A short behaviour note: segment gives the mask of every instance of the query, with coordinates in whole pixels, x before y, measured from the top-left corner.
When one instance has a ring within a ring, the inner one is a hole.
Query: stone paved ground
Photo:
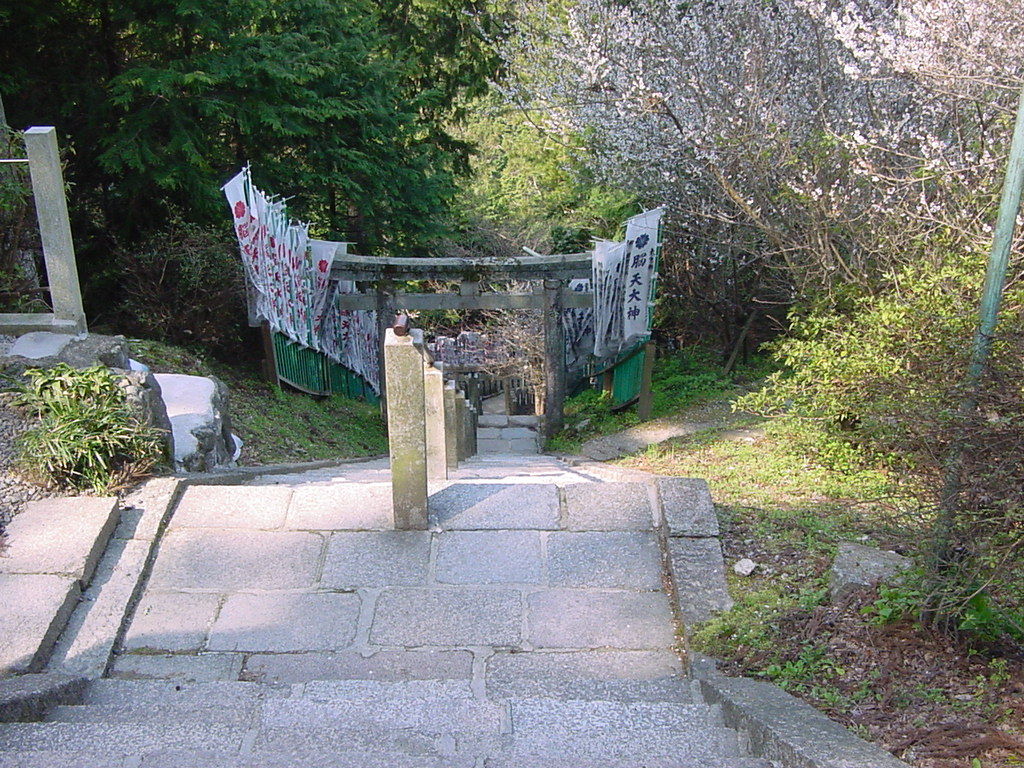
[[[721,712],[697,696],[673,648],[677,632],[663,576],[661,530],[693,538],[690,524],[667,513],[667,528],[656,526],[653,485],[600,481],[549,457],[492,455],[467,462],[455,477],[431,488],[431,531],[391,531],[387,466],[378,461],[288,476],[267,476],[239,486],[192,486],[186,490],[160,544],[152,572],[109,675],[90,684],[80,705],[54,707],[45,722],[0,724],[0,768],[509,768],[770,768],[768,761],[746,757],[738,732],[724,727]]]
[[[164,654],[197,654],[196,661],[219,676],[244,678],[309,676],[299,670],[329,670],[332,676],[344,676],[347,662],[361,669],[378,658],[415,674],[423,666],[477,672],[507,655],[612,649],[628,653],[669,654],[674,638],[672,612],[663,585],[661,560],[649,498],[630,484],[598,483],[551,458],[495,457],[468,463],[454,478],[431,488],[431,531],[390,531],[390,491],[384,462],[369,462],[343,472],[322,470],[296,475],[261,478],[246,486],[193,486],[186,490],[165,535],[146,590],[124,639],[125,653],[114,666],[115,673],[137,673],[147,667],[155,675],[166,661],[169,677],[179,674],[184,658],[164,659]]]

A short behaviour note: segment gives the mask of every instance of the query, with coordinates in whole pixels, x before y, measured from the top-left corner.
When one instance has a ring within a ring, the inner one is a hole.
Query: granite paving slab
[[[161,654],[145,653],[125,653],[114,658],[110,677],[128,680],[144,680],[161,679],[178,680],[186,682],[231,681],[241,678],[243,655],[238,653]]]
[[[435,578],[438,582],[456,584],[494,584],[505,583],[538,584],[544,579],[541,549],[541,534],[537,531],[496,531],[447,531],[437,536],[437,554],[435,568]]]
[[[174,528],[197,527],[257,529],[271,530],[283,526],[292,492],[290,488],[269,486],[209,486],[195,485],[185,490],[174,513],[171,524]]]
[[[391,486],[386,483],[345,484],[299,487],[295,489],[288,509],[286,527],[290,529],[321,530],[385,530],[394,528]]]
[[[668,535],[696,537],[719,535],[719,524],[707,483],[703,479],[665,477],[661,476],[655,480],[661,500]]]
[[[550,485],[538,484],[478,483],[455,483],[430,496],[429,503],[432,523],[446,529],[546,529],[553,530],[559,528],[559,504],[557,487]]]
[[[324,540],[322,536],[307,532],[206,529],[192,529],[170,530],[162,542],[149,584],[150,588],[167,589],[191,588],[222,592],[263,589],[284,589],[309,587],[316,581]]]
[[[605,530],[652,530],[653,520],[648,493],[642,484],[620,482],[574,484],[564,487],[567,525],[570,530],[600,531]]]
[[[670,650],[635,651],[598,650],[592,651],[511,653],[498,651],[487,659],[486,674],[486,691],[490,697],[544,697],[576,699],[681,701],[685,702],[691,699],[689,687],[683,683],[681,659]]]
[[[472,674],[473,654],[464,650],[426,650],[382,649],[368,654],[364,651],[319,652],[286,654],[251,654],[247,656],[242,674],[245,679],[274,683],[303,683],[316,680],[330,680],[363,679],[387,681],[422,680],[469,680]]]
[[[80,594],[79,580],[68,576],[41,574],[0,574],[0,590],[2,626],[0,633],[0,675],[18,672],[39,671],[47,660],[55,642],[72,614]]]
[[[148,591],[137,607],[124,640],[124,647],[128,650],[196,651],[203,648],[209,630],[212,625],[221,601],[219,594],[191,593],[172,591]]]
[[[337,532],[330,535],[320,584],[325,588],[340,589],[363,587],[408,586],[425,585],[427,577],[432,534],[425,531],[385,531],[381,532]]]
[[[475,645],[516,646],[521,642],[522,598],[516,590],[451,587],[434,589],[410,588],[388,588],[379,596],[370,636],[371,642],[383,645],[410,647],[427,646],[460,647]]]
[[[285,593],[237,594],[228,596],[210,632],[207,648],[214,651],[284,652],[311,650],[327,650],[348,647],[355,635],[360,607],[359,596],[349,593]]]
[[[668,540],[669,557],[677,592],[677,598],[680,612],[686,622],[706,621],[714,612],[728,610],[733,603],[729,595],[725,578],[721,545],[718,538],[693,538],[673,537]]]
[[[0,573],[15,574],[55,574],[78,579],[84,587],[88,582],[118,521],[118,500],[112,497],[68,497],[27,502],[24,510],[11,521],[6,528],[7,546],[0,555]]]
[[[585,532],[554,532],[548,535],[547,544],[549,578],[551,586],[631,589],[638,590],[660,590],[663,582],[660,550],[656,538],[649,532],[617,531],[589,531]]]
[[[674,629],[670,607],[665,593],[645,593],[575,589],[552,589],[535,592],[528,596],[529,641],[538,648],[588,649],[595,648],[644,649],[671,647],[674,640]]]

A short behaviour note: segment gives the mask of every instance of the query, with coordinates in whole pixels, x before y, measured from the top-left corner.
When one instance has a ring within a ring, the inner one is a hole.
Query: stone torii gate
[[[336,255],[331,272],[331,279],[355,281],[359,293],[337,295],[336,299],[341,310],[376,310],[383,340],[396,312],[445,309],[462,310],[505,310],[528,309],[542,310],[544,319],[545,381],[544,434],[549,438],[563,426],[563,408],[566,392],[565,344],[562,309],[588,308],[593,305],[593,292],[566,290],[567,280],[592,277],[592,253],[587,253],[497,259],[370,257],[354,254]],[[416,280],[432,280],[459,283],[459,293],[424,293],[398,291],[397,283]],[[508,281],[540,283],[533,292],[481,292],[482,281],[493,282]],[[381,368],[383,372],[383,348],[381,344]],[[382,396],[386,396],[382,377]]]

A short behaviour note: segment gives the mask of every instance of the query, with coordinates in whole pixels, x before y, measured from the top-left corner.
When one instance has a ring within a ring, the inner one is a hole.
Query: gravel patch
[[[60,495],[22,479],[14,469],[15,443],[16,437],[29,426],[23,416],[7,406],[6,402],[0,396],[0,540],[7,524],[24,506],[26,502],[46,497]],[[0,335],[0,355],[4,355],[16,338],[8,335]]]

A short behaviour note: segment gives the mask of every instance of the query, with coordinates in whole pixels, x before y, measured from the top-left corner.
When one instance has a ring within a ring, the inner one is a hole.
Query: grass
[[[722,660],[723,671],[772,681],[921,768],[1000,767],[1023,764],[1024,744],[1019,726],[1024,712],[1024,664],[998,649],[975,648],[925,629],[916,622],[920,598],[912,583],[866,591],[847,601],[828,602],[829,569],[840,541],[853,541],[914,554],[921,523],[908,514],[909,497],[899,478],[867,462],[855,448],[825,434],[812,423],[744,416],[740,420],[662,444],[617,463],[658,474],[706,478],[710,486],[722,529],[727,582],[735,607],[687,629],[686,645]],[[753,575],[741,578],[729,566],[744,556],[758,563]]]
[[[129,340],[133,356],[156,372],[169,372],[218,377],[228,386],[230,393],[230,413],[234,431],[242,438],[244,445],[240,463],[248,465],[352,458],[387,453],[387,442],[384,424],[377,407],[341,396],[318,398],[274,386],[264,380],[255,368],[247,366],[229,366],[186,349],[148,340]]]
[[[765,364],[760,358],[732,375],[725,375],[708,354],[696,347],[662,355],[656,360],[652,377],[652,418],[673,416],[701,403],[721,398],[726,394],[734,392],[743,382],[758,378]],[[614,433],[640,424],[635,407],[613,412],[610,396],[595,389],[588,389],[567,401],[565,411],[566,427],[549,441],[547,449],[564,453],[576,453],[584,442],[593,438]]]

